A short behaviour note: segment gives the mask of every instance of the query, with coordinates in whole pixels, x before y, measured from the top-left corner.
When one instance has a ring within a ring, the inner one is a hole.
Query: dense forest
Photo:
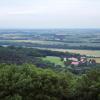
[[[55,64],[48,61],[44,61],[43,59],[40,58],[43,58],[47,56],[53,56],[60,57],[64,56],[71,57],[73,56],[78,58],[82,55],[66,52],[62,52],[46,50],[34,49],[30,48],[14,47],[13,46],[7,47],[2,47],[1,45],[0,50],[0,100],[100,100],[100,67],[96,68],[95,66],[93,67],[89,70],[84,72],[84,74],[76,74],[74,71],[73,73],[65,67],[65,68],[61,66],[56,66]]]
[[[30,64],[18,65],[14,65],[0,64],[0,100],[100,100],[100,69],[98,69],[92,70],[83,75],[79,76],[77,76],[69,72],[64,73],[60,72],[55,72],[49,69],[44,69],[35,67],[35,66]]]

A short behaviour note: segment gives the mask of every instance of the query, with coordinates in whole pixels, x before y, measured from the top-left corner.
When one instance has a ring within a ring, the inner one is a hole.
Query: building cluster
[[[72,57],[70,58],[64,57],[63,59],[64,63],[70,61],[70,65],[73,66],[91,66],[89,65],[93,66],[91,65],[96,65],[96,61],[93,59],[86,59],[88,58],[83,56],[79,58]]]

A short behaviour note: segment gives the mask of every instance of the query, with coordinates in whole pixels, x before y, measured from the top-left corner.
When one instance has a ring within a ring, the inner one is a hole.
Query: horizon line
[[[0,30],[32,30],[41,29],[39,30],[46,29],[100,29],[100,28],[90,27],[91,28],[86,28],[82,27],[84,28],[0,28]]]

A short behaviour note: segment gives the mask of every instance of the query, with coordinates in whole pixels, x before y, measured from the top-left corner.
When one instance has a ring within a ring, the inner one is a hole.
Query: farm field
[[[93,57],[100,57],[100,29],[49,29],[45,30],[46,29],[42,30],[0,30],[0,46],[18,46],[32,48],[48,49],[49,50],[65,52],[77,53],[83,55],[85,55]],[[100,62],[100,59],[98,58],[94,58],[99,62]],[[50,60],[52,58],[48,58],[46,58]],[[57,58],[53,58],[52,57],[53,60]],[[58,63],[58,58],[57,61]]]
[[[43,59],[43,60],[48,61],[49,61],[56,64],[56,65],[60,65],[64,67],[64,65],[63,61],[61,61],[59,57],[52,56],[48,56],[44,58]]]
[[[59,51],[64,52],[65,52],[78,53],[82,55],[92,56],[99,57],[100,57],[100,50],[80,50],[68,49],[53,49],[51,48],[47,50]]]
[[[100,50],[66,50],[66,51],[74,53],[79,53],[84,55],[91,56],[100,57]]]
[[[94,58],[92,59],[96,60],[97,63],[100,63],[100,58]],[[90,59],[90,58],[89,57],[89,59]]]
[[[34,30],[20,30],[14,29],[16,30],[0,30],[0,45],[10,45],[19,46],[34,47],[52,48],[67,49],[76,49],[93,50],[100,50],[100,30],[98,29],[50,29],[38,30],[32,29]]]

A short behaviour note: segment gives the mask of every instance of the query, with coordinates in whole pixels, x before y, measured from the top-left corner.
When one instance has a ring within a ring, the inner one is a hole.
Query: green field
[[[48,61],[49,61],[56,64],[57,65],[61,65],[63,68],[64,66],[63,60],[62,62],[59,57],[52,56],[48,56],[44,58],[43,59],[43,60]]]

